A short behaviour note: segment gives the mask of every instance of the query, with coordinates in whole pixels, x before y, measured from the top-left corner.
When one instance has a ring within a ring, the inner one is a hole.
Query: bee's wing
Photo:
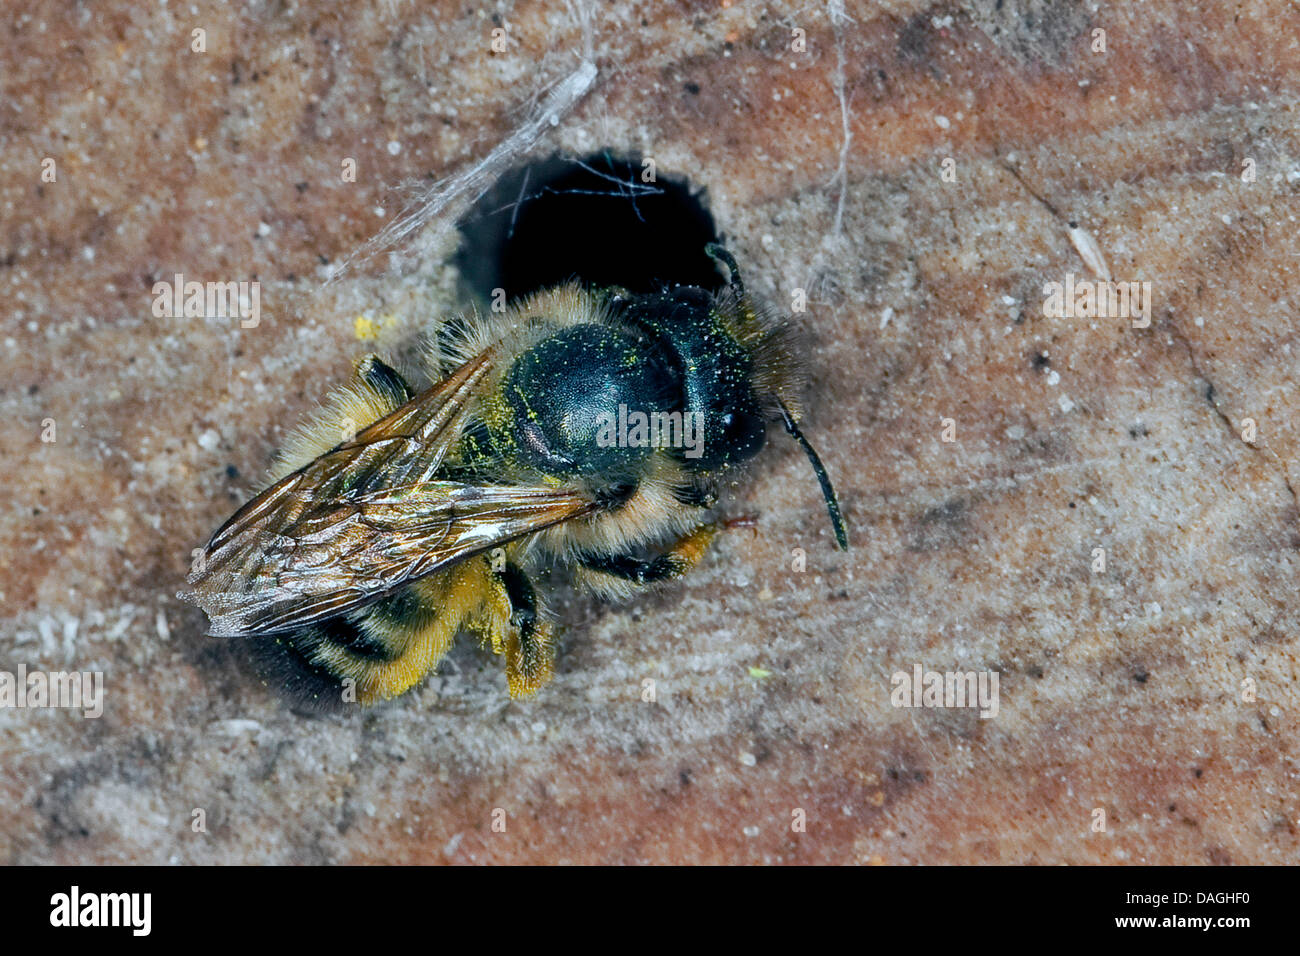
[[[265,634],[295,629],[370,604],[409,582],[521,536],[591,512],[595,502],[575,493],[544,488],[470,485],[445,481],[432,481],[416,485],[388,488],[340,499],[318,500],[313,494],[302,514],[287,527],[249,525],[237,532],[229,547],[212,554],[202,570],[189,577],[194,590],[183,595],[209,613],[211,635],[222,636]]]
[[[405,584],[507,541],[592,512],[597,505],[589,498],[573,492],[542,487],[471,485],[432,478],[459,428],[475,388],[491,364],[486,352],[434,387],[363,430],[356,439],[331,450],[251,499],[212,537],[188,581],[194,589],[181,595],[209,613],[211,635],[232,636],[273,633],[297,628],[370,604]]]

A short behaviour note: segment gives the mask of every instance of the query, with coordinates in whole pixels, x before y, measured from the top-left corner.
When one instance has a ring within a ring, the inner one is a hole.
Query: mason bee
[[[821,485],[837,544],[847,550],[847,534],[835,493],[819,457],[798,426],[789,327],[755,308],[730,253],[712,244],[705,251],[731,275],[721,292],[680,285],[646,295],[570,284],[532,295],[501,316],[465,317],[445,324],[424,357],[435,384],[417,395],[399,373],[372,354],[291,440],[272,470],[273,484],[245,504],[212,535],[180,596],[207,612],[211,636],[250,637],[293,694],[327,706],[345,699],[369,703],[404,693],[434,671],[458,631],[470,630],[505,658],[509,694],[515,698],[533,693],[553,675],[554,627],[535,582],[537,573],[556,564],[568,567],[576,584],[612,598],[679,577],[694,567],[723,523],[710,518],[719,479],[762,449],[768,420],[778,418],[806,453]]]

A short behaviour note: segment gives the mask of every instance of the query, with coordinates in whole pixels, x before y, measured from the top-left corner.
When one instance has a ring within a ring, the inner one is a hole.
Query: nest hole
[[[463,240],[455,262],[471,292],[482,300],[492,300],[495,290],[503,288],[508,301],[575,279],[589,286],[620,286],[634,293],[652,292],[678,283],[717,290],[725,281],[703,248],[720,240],[702,188],[694,188],[686,178],[657,169],[641,156],[602,152],[583,157],[555,156],[521,166],[503,176],[476,204],[460,225]]]

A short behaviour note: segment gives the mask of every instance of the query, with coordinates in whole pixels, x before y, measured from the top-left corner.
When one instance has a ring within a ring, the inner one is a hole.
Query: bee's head
[[[683,286],[663,292],[631,298],[622,317],[655,337],[660,351],[676,370],[680,381],[681,411],[689,416],[696,437],[690,444],[668,449],[688,470],[701,474],[716,473],[755,456],[764,445],[766,428],[762,402],[755,390],[751,355],[726,326],[715,307],[715,297],[705,289]]]
[[[618,322],[576,324],[557,331],[531,346],[513,362],[503,381],[510,435],[519,458],[546,474],[560,478],[635,473],[639,462],[658,452],[675,457],[687,471],[703,476],[723,471],[758,454],[765,442],[766,410],[755,389],[752,357],[721,320],[712,293],[694,286],[681,286],[669,291],[614,300]]]
[[[702,423],[699,447],[672,450],[688,470],[704,474],[722,471],[755,456],[764,446],[766,423],[774,410],[807,455],[819,480],[840,548],[847,549],[847,536],[837,498],[820,458],[800,429],[785,397],[790,390],[791,359],[782,327],[764,327],[746,293],[733,257],[718,245],[709,245],[705,252],[730,270],[729,290],[717,295],[695,286],[681,286],[664,292],[627,298],[622,317],[656,337],[680,376],[684,398],[683,411]]]
[[[672,455],[686,471],[704,478],[719,474],[757,455],[764,445],[767,420],[779,414],[787,430],[803,447],[821,484],[839,544],[847,548],[847,538],[835,495],[820,459],[800,430],[787,398],[792,391],[790,358],[781,326],[762,322],[745,294],[733,258],[718,246],[709,246],[708,252],[732,270],[731,287],[718,295],[698,286],[682,286],[644,295],[615,294],[606,302],[611,320],[573,324],[538,341],[517,358],[505,375],[495,432],[511,444],[518,459],[546,475],[562,478],[635,475],[643,461],[657,453]]]

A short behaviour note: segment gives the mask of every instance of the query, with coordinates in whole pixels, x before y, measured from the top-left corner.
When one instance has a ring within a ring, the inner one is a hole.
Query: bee
[[[435,384],[417,395],[399,373],[372,354],[361,360],[351,381],[326,399],[315,418],[299,428],[271,470],[272,484],[237,510],[209,539],[179,595],[207,612],[212,636],[250,638],[290,694],[327,708],[343,700],[370,703],[399,696],[433,673],[458,632],[471,631],[504,658],[509,694],[514,699],[534,693],[554,674],[555,626],[536,581],[541,570],[564,565],[577,585],[613,599],[675,579],[697,564],[724,523],[711,518],[720,479],[760,452],[769,420],[778,420],[805,451],[821,486],[837,545],[848,549],[846,527],[827,471],[799,426],[789,325],[761,312],[747,295],[735,259],[715,243],[705,250],[731,277],[719,292],[679,285],[648,294],[566,285],[534,294],[498,317],[464,316],[443,325],[422,357]]]

